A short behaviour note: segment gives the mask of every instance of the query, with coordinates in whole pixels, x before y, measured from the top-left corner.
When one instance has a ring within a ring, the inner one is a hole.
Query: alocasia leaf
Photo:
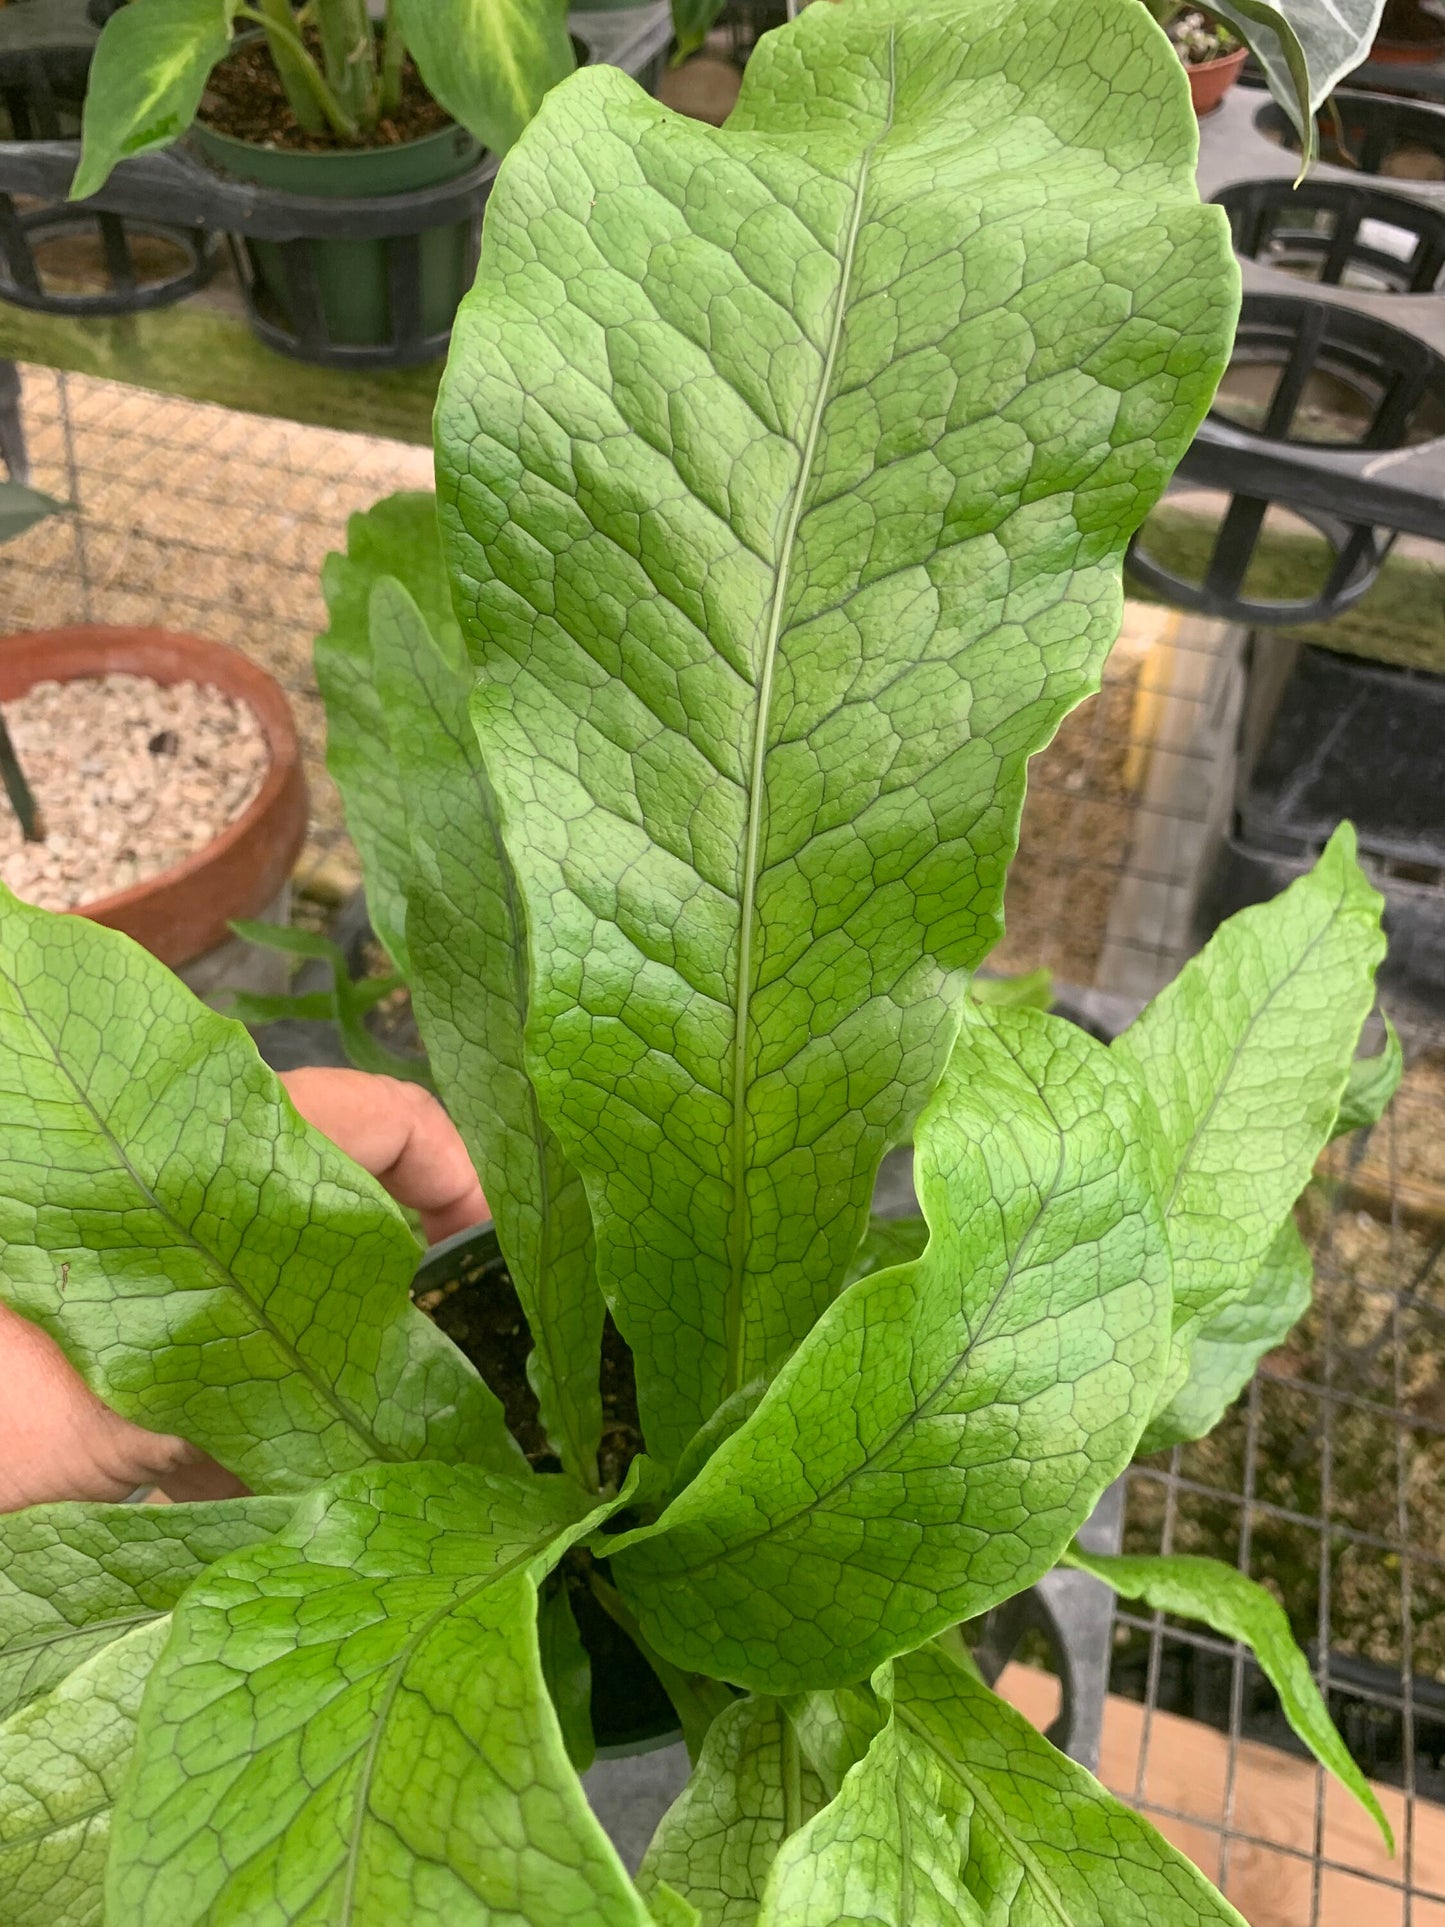
[[[951,1920],[1005,1927],[1240,1927],[1247,1924],[1187,1859],[973,1676],[929,1645],[895,1665],[892,1740],[875,1745],[844,1788],[836,1826],[820,1823],[818,1864],[808,1867],[802,1840],[778,1868],[778,1894],[857,1896],[864,1873],[860,1844],[849,1839],[870,1811],[880,1813],[891,1786],[898,1802],[896,1826],[929,1826],[912,1801],[925,1788],[940,1803],[941,1817],[916,1844],[929,1871],[946,1880],[946,1840],[954,1841],[956,1874],[944,1893],[956,1899],[956,1913],[931,1912],[935,1897],[923,1878],[912,1895],[913,1915],[898,1914],[899,1857],[878,1849],[879,1908],[868,1927],[904,1927]],[[840,1917],[821,1912],[790,1914],[773,1907],[761,1927],[816,1927]]]
[[[664,1881],[696,1907],[703,1927],[752,1927],[770,1867],[781,1843],[823,1805],[827,1793],[816,1771],[803,1754],[799,1736],[786,1709],[774,1698],[741,1699],[715,1719],[688,1785],[660,1823],[638,1873],[638,1884],[645,1897]]]
[[[1336,1120],[1358,1036],[1373,1001],[1373,976],[1385,946],[1379,923],[1382,903],[1355,861],[1353,831],[1343,824],[1313,869],[1273,900],[1233,915],[1111,1047],[1148,1088],[1159,1114],[1158,1167],[1174,1270],[1174,1362],[1164,1404],[1185,1380],[1192,1342],[1201,1326],[1249,1293]]]
[[[985,1927],[985,1915],[963,1881],[973,1799],[931,1747],[920,1744],[912,1730],[890,1716],[874,1738],[865,1757],[847,1773],[835,1798],[781,1846],[767,1881],[756,1927]]]
[[[567,24],[568,0],[391,0],[396,19],[430,93],[459,122],[496,154],[505,153],[531,118],[548,89],[573,71],[576,60]]]
[[[622,1541],[610,1564],[651,1642],[672,1661],[768,1693],[840,1686],[865,1677],[883,1660],[1020,1590],[1047,1568],[1131,1454],[1156,1395],[1169,1337],[1168,1260],[1148,1151],[1146,1102],[1125,1068],[1085,1032],[1037,1011],[975,1011],[966,1022],[940,1088],[918,1123],[915,1176],[932,1237],[920,1260],[861,1279],[836,1300],[774,1380],[754,1415],[716,1451],[658,1522]]]
[[[280,1498],[249,1498],[220,1502],[175,1505],[47,1504],[0,1517],[0,1720],[51,1688],[99,1649],[129,1631],[167,1614],[194,1578],[217,1558],[278,1532],[290,1519],[294,1502]]]
[[[300,1118],[241,1026],[206,1010],[170,971],[124,936],[76,917],[38,910],[0,892],[0,1297],[53,1334],[96,1392],[127,1419],[203,1446],[255,1490],[296,1491],[353,1465],[431,1455],[526,1471],[495,1398],[461,1354],[409,1301],[417,1244],[382,1188]]]
[[[1187,1377],[1149,1424],[1140,1442],[1140,1452],[1148,1453],[1207,1436],[1248,1383],[1260,1359],[1282,1342],[1310,1304],[1314,1265],[1292,1215],[1286,1219],[1244,1296],[1227,1304],[1203,1324],[1190,1345]]]
[[[944,1069],[971,971],[995,940],[1029,757],[1094,685],[1120,621],[1119,555],[1194,431],[1229,341],[1237,282],[1220,211],[1196,203],[1193,126],[1179,64],[1134,0],[855,0],[812,8],[758,45],[725,130],[675,116],[613,68],[587,68],[552,93],[504,166],[488,206],[479,279],[460,314],[438,412],[439,508],[465,635],[485,671],[478,725],[537,944],[528,1056],[544,1111],[589,1187],[604,1291],[635,1357],[650,1450],[669,1462],[723,1397],[781,1362],[838,1290],[862,1235],[879,1157],[906,1134]]]
[[[108,18],[91,59],[83,113],[81,158],[70,191],[71,199],[82,199],[98,191],[120,159],[168,145],[186,131],[195,116],[210,71],[230,48],[232,25],[241,0],[131,0]]]
[[[1067,1563],[1091,1574],[1125,1597],[1144,1600],[1153,1609],[1201,1620],[1224,1637],[1247,1644],[1275,1689],[1289,1726],[1317,1758],[1363,1805],[1380,1828],[1388,1851],[1394,1852],[1393,1834],[1375,1795],[1344,1745],[1310,1672],[1307,1659],[1294,1640],[1285,1611],[1268,1590],[1232,1566],[1198,1555],[1102,1555],[1075,1545],[1067,1556]]]
[[[410,975],[405,930],[407,885],[413,871],[405,795],[395,767],[387,721],[376,685],[370,629],[370,596],[382,575],[399,579],[422,612],[429,631],[444,653],[459,646],[438,532],[434,495],[403,491],[348,521],[346,553],[328,554],[322,570],[322,585],[329,612],[329,628],[314,641],[314,666],[327,714],[327,765],[345,803],[347,827],[361,859],[372,928],[404,976]]]
[[[1248,43],[1262,67],[1271,90],[1304,138],[1304,160],[1313,159],[1318,146],[1314,112],[1328,97],[1335,86],[1367,57],[1383,11],[1384,0],[1211,0],[1209,11]]]
[[[590,1214],[583,1186],[542,1118],[525,1067],[523,1037],[528,991],[525,923],[514,877],[502,844],[498,810],[467,710],[474,676],[453,626],[434,631],[401,582],[383,577],[371,591],[370,634],[373,669],[407,815],[412,851],[406,930],[415,1008],[438,1086],[464,1137],[483,1184],[534,1343],[527,1365],[546,1429],[568,1470],[595,1488],[596,1452],[602,1421],[598,1372],[604,1307],[596,1279]]]
[[[1352,1062],[1332,1132],[1335,1137],[1371,1127],[1378,1122],[1398,1089],[1404,1069],[1403,1053],[1399,1035],[1389,1018],[1384,1016],[1385,1042],[1380,1052],[1370,1057],[1357,1057]]]
[[[6,1927],[101,1927],[104,1873],[114,1806],[130,1758],[144,1685],[170,1629],[163,1616],[111,1639],[54,1688],[0,1725],[0,1907]]]
[[[505,1920],[536,1927],[649,1927],[648,1915],[584,1799],[543,1680],[536,1625],[537,1584],[570,1544],[621,1500],[592,1510],[570,1480],[503,1480],[472,1469],[424,1464],[346,1474],[303,1502],[279,1538],[215,1564],[185,1595],[144,1705],[134,1765],[117,1812],[107,1880],[107,1927],[283,1927],[391,1927],[422,1920],[477,1927]]]

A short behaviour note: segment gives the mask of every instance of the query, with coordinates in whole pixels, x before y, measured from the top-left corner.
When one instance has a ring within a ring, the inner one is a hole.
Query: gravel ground
[[[188,682],[164,686],[141,676],[121,675],[40,683],[4,709],[14,747],[37,802],[45,840],[26,845],[12,811],[0,800],[0,877],[22,899],[48,909],[71,909],[155,876],[198,852],[250,805],[263,781],[269,755],[261,728],[251,709],[211,687]]]

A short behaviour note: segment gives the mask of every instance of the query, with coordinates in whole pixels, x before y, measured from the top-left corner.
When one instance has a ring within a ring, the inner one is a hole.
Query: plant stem
[[[691,1763],[696,1764],[707,1732],[716,1716],[734,1702],[734,1693],[722,1682],[681,1670],[659,1656],[649,1644],[624,1598],[594,1566],[589,1564],[587,1577],[592,1591],[599,1604],[632,1641],[657,1676],[677,1712]]]
[[[401,107],[402,81],[406,52],[405,41],[395,7],[395,0],[387,0],[380,85],[380,110],[383,115],[393,114]]]
[[[315,0],[317,30],[321,40],[327,78],[344,110],[362,127],[373,125],[377,109],[377,82],[374,35],[364,0]]]
[[[255,22],[265,29],[271,52],[285,87],[288,79],[282,68],[278,47],[289,57],[291,70],[309,90],[325,121],[338,136],[345,140],[353,139],[358,131],[357,123],[343,109],[299,36],[292,30],[288,0],[260,0],[257,7],[239,6],[235,17]],[[307,123],[298,111],[298,121],[305,127]],[[307,131],[322,131],[318,126]]]
[[[785,1840],[797,1832],[804,1822],[802,1791],[801,1753],[797,1732],[782,1701],[775,1703],[781,1726],[781,1765],[784,1806],[783,1831]]]
[[[37,804],[15,752],[4,715],[0,711],[0,775],[26,842],[35,843],[44,841],[44,830]]]
[[[268,48],[288,103],[299,125],[305,132],[314,134],[325,132],[326,120],[305,73],[303,63],[272,29],[279,28],[282,33],[295,30],[289,0],[257,0],[258,8],[266,17],[266,33]]]

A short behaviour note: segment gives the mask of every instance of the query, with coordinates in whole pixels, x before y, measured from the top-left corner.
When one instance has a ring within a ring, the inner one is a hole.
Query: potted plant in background
[[[1012,1912],[1168,1927],[1240,1926],[1191,1865],[985,1688],[961,1630],[1061,1560],[1253,1644],[1298,1733],[1379,1818],[1269,1594],[1210,1560],[1096,1560],[1072,1536],[1137,1447],[1199,1436],[1302,1304],[1291,1205],[1344,1111],[1380,951],[1379,908],[1342,829],[1310,877],[1231,923],[1111,1048],[1037,1008],[972,1000],[969,979],[995,942],[1028,761],[1097,682],[1119,622],[1124,544],[1190,440],[1226,360],[1238,292],[1223,211],[1198,205],[1186,88],[1165,39],[1132,0],[851,0],[814,8],[759,47],[728,130],[677,120],[617,71],[592,68],[555,90],[502,169],[438,411],[439,514],[382,512],[338,627],[352,709],[332,713],[396,814],[391,927],[436,1077],[487,1187],[525,1339],[474,1347],[490,1384],[408,1298],[417,1246],[382,1191],[299,1119],[245,1037],[114,934],[5,901],[0,916],[0,1288],[122,1413],[208,1449],[257,1496],[195,1507],[44,1506],[0,1524],[0,1873],[12,1927],[53,1927],[58,1905],[112,1927],[393,1927],[401,1919],[559,1927],[817,1927],[971,1921],[1002,1892]],[[633,1884],[587,1807],[574,1769],[591,1747],[591,1616],[607,1620],[676,1711],[697,1765]],[[879,1159],[910,1140],[923,1217],[906,1235],[868,1222]]]
[[[1200,118],[1214,110],[1237,81],[1249,51],[1236,35],[1205,11],[1182,4],[1182,0],[1151,0],[1150,10],[1168,34],[1186,68],[1194,111]]]
[[[376,21],[363,0],[314,0],[298,15],[287,0],[129,0],[106,24],[93,55],[73,199],[96,193],[119,160],[169,144],[190,130],[199,152],[229,175],[287,195],[353,201],[419,192],[458,178],[476,166],[483,149],[504,154],[549,87],[576,65],[562,0],[392,0]],[[392,336],[388,247],[363,235],[318,240],[311,246],[316,290],[330,341],[343,346],[385,344]],[[443,336],[470,275],[472,222],[418,226],[413,293],[426,337]],[[250,242],[255,276],[273,307],[299,327],[298,296],[281,243]]]

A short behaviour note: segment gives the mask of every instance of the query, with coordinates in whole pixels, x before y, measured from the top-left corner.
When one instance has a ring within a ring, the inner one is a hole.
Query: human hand
[[[153,1433],[116,1415],[87,1387],[52,1337],[0,1304],[0,1512],[55,1500],[123,1500],[139,1487],[153,1485],[175,1501],[235,1496],[246,1489],[210,1457],[180,1438]],[[485,1218],[486,1201],[461,1139],[440,1104],[419,1086],[345,1069],[306,1068],[281,1076],[298,1112],[379,1181],[398,1202],[417,1211],[429,1243]]]

